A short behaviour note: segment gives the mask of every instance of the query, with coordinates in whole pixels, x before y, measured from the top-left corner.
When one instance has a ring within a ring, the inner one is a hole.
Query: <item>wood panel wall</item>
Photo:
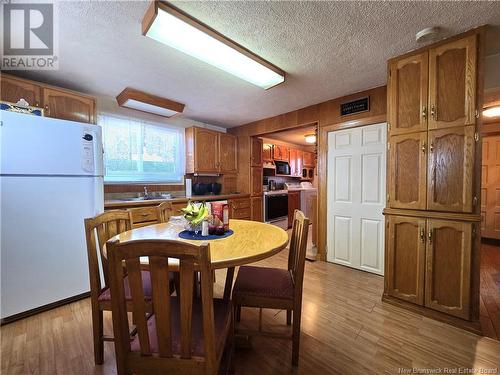
[[[318,135],[318,244],[318,259],[326,260],[326,225],[327,213],[326,206],[327,198],[327,133],[335,130],[379,123],[386,122],[386,86],[382,86],[324,102],[272,117],[263,119],[228,130],[228,132],[238,136],[239,146],[239,166],[238,185],[240,191],[247,192],[249,184],[250,166],[250,136],[261,136],[277,131],[291,129],[317,123],[319,128]],[[340,105],[345,102],[365,97],[370,96],[370,111],[344,116],[340,116]]]

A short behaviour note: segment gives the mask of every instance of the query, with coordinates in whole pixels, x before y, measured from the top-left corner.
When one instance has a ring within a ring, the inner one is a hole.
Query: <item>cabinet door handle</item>
[[[420,234],[420,241],[423,243],[425,243],[425,230],[422,228],[421,227]]]
[[[437,109],[433,104],[431,107],[431,115],[432,119],[436,119],[437,117]]]
[[[423,119],[426,119],[427,117],[427,107],[425,106],[423,106],[422,111],[422,115]]]
[[[430,229],[428,235],[428,243],[431,244],[432,244],[432,229]]]
[[[431,143],[429,147],[429,151],[432,153],[434,149],[433,143]]]
[[[422,145],[421,149],[424,154],[426,151],[426,144],[425,141]]]

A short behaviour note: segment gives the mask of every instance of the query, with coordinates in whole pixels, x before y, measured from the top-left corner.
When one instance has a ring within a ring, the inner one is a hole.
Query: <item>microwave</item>
[[[275,170],[275,174],[278,175],[290,175],[291,173],[290,166],[288,162],[280,161],[275,161],[274,163],[276,168]]]

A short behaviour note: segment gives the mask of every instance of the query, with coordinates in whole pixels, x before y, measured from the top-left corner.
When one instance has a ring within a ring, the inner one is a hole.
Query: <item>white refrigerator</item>
[[[101,130],[99,126],[9,112],[0,110],[0,186],[1,204],[0,227],[1,299],[0,310],[2,319],[85,293],[89,291],[88,268],[83,219],[103,212],[103,155]]]

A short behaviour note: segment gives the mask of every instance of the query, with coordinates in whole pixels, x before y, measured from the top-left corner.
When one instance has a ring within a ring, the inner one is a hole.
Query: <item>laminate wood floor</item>
[[[500,339],[500,246],[496,246],[489,244],[483,243],[481,247],[481,258],[480,309],[480,318],[483,334],[493,338]]]
[[[307,262],[305,274],[300,355],[300,366],[294,370],[291,365],[291,341],[258,337],[252,339],[250,348],[237,348],[233,361],[236,374],[400,374],[411,368],[430,369],[442,368],[441,373],[459,373],[460,369],[474,369],[478,372],[493,369],[491,373],[498,373],[500,366],[500,342],[487,337],[481,337],[454,327],[429,319],[381,302],[383,277],[323,262]],[[105,343],[105,365],[94,366],[91,334],[90,301],[86,299],[1,327],[1,374],[115,374],[113,344]],[[286,329],[284,311],[264,310],[264,329]],[[242,324],[257,327],[258,310],[242,309]],[[258,265],[286,267],[287,253],[283,252]],[[222,295],[224,276],[224,271],[217,271],[216,295]],[[108,313],[105,324],[106,330],[111,332],[111,321]]]

